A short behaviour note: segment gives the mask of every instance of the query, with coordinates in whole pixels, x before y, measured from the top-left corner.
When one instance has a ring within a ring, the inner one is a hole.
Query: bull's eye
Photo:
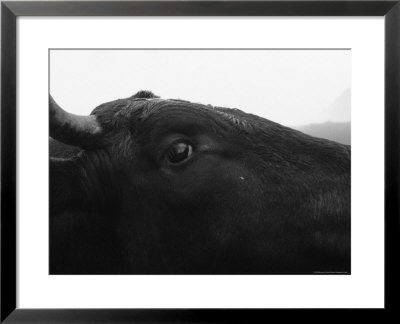
[[[192,147],[190,144],[183,142],[179,142],[172,145],[167,154],[167,158],[170,162],[175,164],[180,163],[189,158],[192,154]]]

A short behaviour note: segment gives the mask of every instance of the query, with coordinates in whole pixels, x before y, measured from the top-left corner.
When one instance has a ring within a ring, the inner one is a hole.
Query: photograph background
[[[200,103],[239,109],[300,130],[308,134],[333,140],[350,145],[351,95],[351,49],[320,50],[316,49],[304,50],[251,49],[247,50],[147,50],[127,49],[123,50],[76,50],[50,50],[50,92],[56,101],[67,111],[78,114],[87,115],[97,106],[105,102],[130,96],[140,90],[149,90],[163,98],[181,99]]]

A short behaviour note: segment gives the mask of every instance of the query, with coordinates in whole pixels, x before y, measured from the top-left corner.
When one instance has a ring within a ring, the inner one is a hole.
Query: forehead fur
[[[159,96],[157,96],[153,93],[151,91],[145,90],[140,90],[134,95],[129,98],[132,99],[146,99],[159,98]]]
[[[161,99],[148,90],[143,90],[130,97],[102,104],[93,110],[92,114],[96,116],[99,121],[104,127],[109,129],[119,127],[136,122],[140,122],[151,116],[163,112],[178,113],[186,111],[201,114],[205,114],[214,119],[226,122],[237,128],[249,128],[251,124],[248,119],[252,116],[237,109],[232,109],[194,103],[178,99]]]

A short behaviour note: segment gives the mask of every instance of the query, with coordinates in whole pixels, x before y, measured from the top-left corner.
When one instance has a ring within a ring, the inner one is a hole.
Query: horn
[[[77,146],[86,149],[94,149],[102,146],[103,142],[103,135],[102,128],[95,116],[91,115],[87,116],[74,115],[63,110],[50,95],[49,98],[50,122],[50,136],[54,139],[68,145]]]

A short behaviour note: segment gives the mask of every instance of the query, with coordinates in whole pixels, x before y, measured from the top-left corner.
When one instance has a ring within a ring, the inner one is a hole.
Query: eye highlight
[[[175,164],[181,163],[182,162],[189,158],[192,154],[193,150],[192,145],[189,144],[184,142],[177,142],[171,146],[168,152],[166,157],[169,162]]]

